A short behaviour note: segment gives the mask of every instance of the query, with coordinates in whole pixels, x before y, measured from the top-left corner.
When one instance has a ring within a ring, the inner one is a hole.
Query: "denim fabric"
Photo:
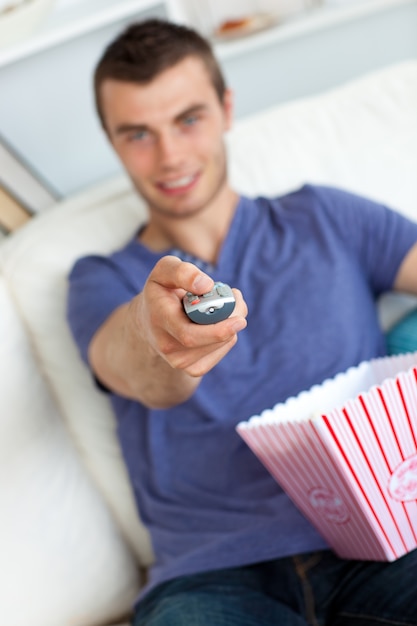
[[[396,561],[391,563],[362,562],[341,560],[329,551],[321,551],[262,563],[250,566],[221,570],[182,577],[162,584],[147,595],[138,605],[133,625],[140,626],[302,626],[307,624],[314,626],[417,626],[417,550]]]

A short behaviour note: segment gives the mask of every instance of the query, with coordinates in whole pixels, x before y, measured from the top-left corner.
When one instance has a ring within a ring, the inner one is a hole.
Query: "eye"
[[[128,137],[129,141],[142,142],[149,137],[149,133],[146,129],[141,129],[130,133]]]
[[[198,120],[199,119],[197,115],[193,114],[189,114],[191,115],[188,115],[182,119],[182,124],[185,126],[191,126],[195,125]]]

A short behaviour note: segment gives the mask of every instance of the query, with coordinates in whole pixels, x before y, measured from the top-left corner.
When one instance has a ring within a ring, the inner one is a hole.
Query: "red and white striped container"
[[[363,363],[259,415],[237,425],[237,431],[263,463],[297,506],[318,530],[341,558],[372,560],[394,560],[417,547],[417,353],[377,359]]]

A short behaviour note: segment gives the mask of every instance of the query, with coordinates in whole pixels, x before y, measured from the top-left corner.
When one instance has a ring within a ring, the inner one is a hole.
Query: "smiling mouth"
[[[157,185],[162,191],[167,192],[175,192],[186,191],[193,186],[198,177],[197,173],[192,175],[183,176],[174,180],[169,181],[161,182]]]

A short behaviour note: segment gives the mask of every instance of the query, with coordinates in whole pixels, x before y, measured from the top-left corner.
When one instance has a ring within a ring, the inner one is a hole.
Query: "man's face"
[[[101,87],[101,99],[107,133],[114,148],[138,191],[148,204],[150,210],[162,216],[179,218],[192,215],[207,207],[227,184],[226,159],[223,135],[231,124],[231,94],[226,92],[224,103],[220,102],[203,63],[197,58],[189,57],[159,75],[148,84],[141,85],[107,79]]]

